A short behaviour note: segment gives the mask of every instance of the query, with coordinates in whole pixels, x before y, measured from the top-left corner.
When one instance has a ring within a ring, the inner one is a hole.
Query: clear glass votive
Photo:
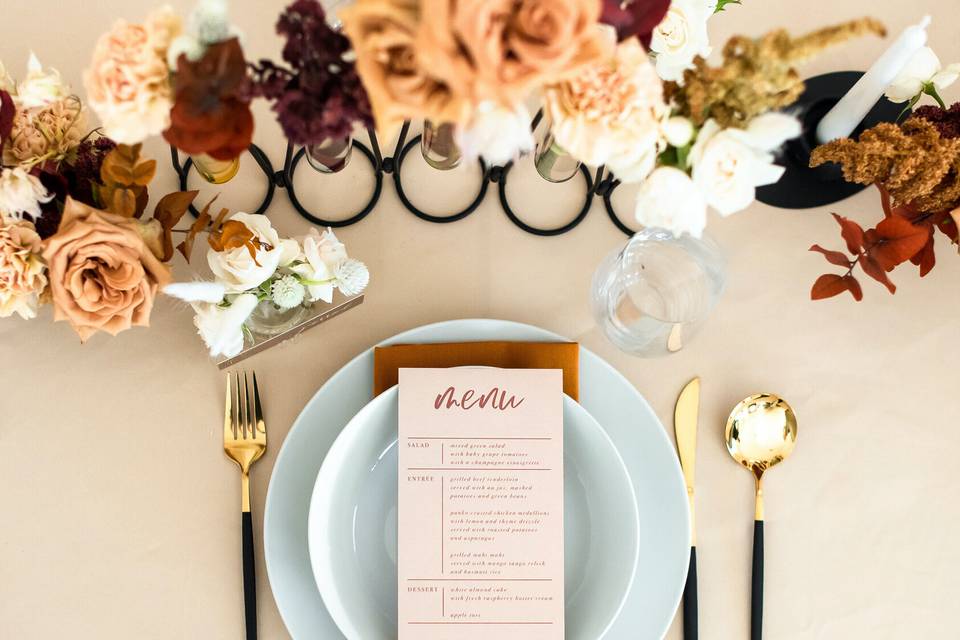
[[[214,184],[223,184],[231,180],[238,172],[240,164],[240,160],[239,156],[226,160],[219,160],[207,154],[199,154],[191,156],[192,163],[201,177],[208,182]]]
[[[646,229],[633,236],[623,248],[610,254],[597,269],[592,284],[592,308],[596,321],[608,339],[624,352],[640,356],[658,356],[678,351],[696,334],[721,296],[725,285],[725,261],[717,245],[707,237],[698,239],[686,234],[678,238],[663,229]]]
[[[545,180],[555,183],[565,182],[575,176],[579,169],[581,163],[557,144],[552,132],[548,132],[545,138],[537,146],[534,160],[537,171]]]

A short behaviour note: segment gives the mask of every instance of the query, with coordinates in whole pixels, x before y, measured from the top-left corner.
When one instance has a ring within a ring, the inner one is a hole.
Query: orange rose
[[[475,103],[490,98],[509,105],[522,101],[536,88],[576,73],[584,66],[612,56],[612,43],[598,23],[601,8],[599,0],[424,0],[420,33],[421,56],[455,91],[470,94]]]
[[[48,265],[49,285],[57,321],[67,320],[84,341],[99,330],[115,335],[133,326],[147,326],[157,289],[170,281],[170,270],[157,259],[145,244],[138,229],[139,221],[92,208],[68,197],[58,232],[45,241],[43,256]]]
[[[415,0],[358,0],[355,4],[342,11],[343,29],[353,44],[357,57],[356,66],[370,99],[378,127],[383,133],[389,135],[405,119],[423,118],[441,122],[461,122],[468,116],[469,110],[464,91],[453,86],[425,61],[426,50],[418,48],[417,35],[420,22],[419,2]],[[433,9],[425,6],[425,12]]]

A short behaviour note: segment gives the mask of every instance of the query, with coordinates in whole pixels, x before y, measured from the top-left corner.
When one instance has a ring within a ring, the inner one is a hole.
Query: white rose
[[[59,73],[55,70],[44,71],[42,66],[35,54],[31,52],[27,68],[27,74],[23,81],[17,85],[17,100],[22,108],[32,108],[43,107],[67,97],[68,91],[63,82]]]
[[[347,259],[347,254],[344,246],[336,237],[332,230],[328,229],[321,235],[315,228],[311,228],[310,233],[301,239],[302,253],[290,269],[304,279],[310,301],[322,300],[328,303],[332,301],[335,279],[335,274],[340,265]]]
[[[213,273],[229,292],[246,291],[257,287],[274,274],[278,267],[288,264],[293,261],[299,252],[299,248],[295,240],[281,239],[266,216],[239,212],[233,215],[229,220],[242,222],[262,245],[253,257],[245,246],[218,252],[212,248],[208,249],[207,257],[208,263]]]
[[[13,218],[20,219],[25,212],[36,219],[42,215],[41,204],[48,202],[54,198],[53,194],[49,193],[37,177],[18,167],[14,168],[0,169],[0,215],[6,215]]]
[[[642,184],[638,193],[636,205],[636,219],[642,226],[666,229],[678,237],[684,233],[700,237],[706,225],[706,203],[701,193],[688,174],[674,167],[663,166],[656,169]]]
[[[682,81],[683,71],[692,67],[692,62],[697,55],[708,57],[711,51],[707,29],[707,22],[712,12],[702,0],[673,0],[665,17],[653,32],[650,48],[656,55],[656,71],[663,80]]]
[[[799,124],[795,119],[779,114],[768,114],[745,130],[735,129],[723,129],[713,120],[708,120],[703,126],[691,151],[689,159],[693,169],[693,180],[704,195],[708,204],[724,216],[743,210],[755,200],[755,187],[777,182],[785,170],[774,163],[774,157],[771,151],[788,138],[799,134]]]
[[[217,304],[202,302],[191,303],[196,313],[194,321],[200,335],[209,349],[211,356],[233,357],[242,351],[244,342],[243,326],[258,303],[257,295],[249,294],[241,294],[232,300],[230,306],[222,307]]]
[[[478,105],[468,125],[462,128],[458,127],[456,131],[457,142],[465,159],[472,160],[482,156],[487,163],[493,165],[503,165],[517,158],[520,154],[531,151],[535,145],[530,127],[531,117],[529,111],[521,104],[512,109],[505,108],[491,101],[484,101]]]
[[[928,84],[933,84],[937,91],[941,91],[955,82],[960,75],[960,64],[956,63],[950,65],[944,69],[939,59],[933,50],[927,46],[916,51],[886,90],[885,94],[892,102],[906,102],[921,94]]]

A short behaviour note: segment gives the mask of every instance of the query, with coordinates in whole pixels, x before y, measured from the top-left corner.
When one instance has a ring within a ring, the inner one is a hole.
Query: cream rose
[[[26,320],[36,316],[40,294],[46,286],[45,266],[41,257],[41,240],[32,223],[21,220],[5,219],[0,215],[0,317],[8,317],[16,313]]]
[[[120,20],[97,41],[91,64],[83,76],[89,103],[102,121],[106,135],[121,143],[136,144],[153,135],[157,135],[169,126],[173,95],[166,59],[166,50],[173,35],[179,31],[179,21],[166,6],[156,15],[151,15],[146,25],[132,24]]]
[[[302,277],[310,301],[321,300],[328,303],[332,301],[333,293],[336,282],[336,273],[338,269],[347,259],[347,254],[344,246],[337,238],[331,229],[327,229],[322,235],[313,227],[308,234],[301,239],[302,252],[290,270]]]
[[[241,292],[256,288],[275,273],[279,266],[288,264],[300,253],[296,241],[288,239],[282,240],[266,216],[239,212],[233,215],[230,220],[243,223],[253,234],[254,238],[259,241],[261,247],[252,255],[246,246],[220,251],[210,248],[207,254],[207,261],[216,278],[223,284],[228,292]]]
[[[656,57],[656,70],[662,79],[672,81],[682,81],[683,72],[692,66],[693,59],[699,55],[703,57],[709,56],[711,50],[707,28],[707,22],[712,12],[702,0],[672,0],[668,13],[652,33],[651,48]]]
[[[642,184],[638,193],[635,213],[636,219],[642,226],[666,229],[678,237],[684,233],[697,237],[701,236],[707,221],[706,212],[707,206],[703,196],[688,174],[674,167],[664,166],[655,170]]]
[[[787,140],[800,134],[800,125],[796,119],[779,113],[768,113],[753,119],[746,129],[729,128],[724,130],[713,120],[708,120],[700,131],[691,151],[689,159],[693,169],[693,180],[704,194],[709,205],[725,216],[744,209],[754,201],[756,187],[777,182],[785,170],[774,163],[773,151]]]
[[[139,221],[95,209],[68,197],[58,232],[44,241],[43,257],[47,261],[51,295],[57,321],[68,321],[84,342],[98,330],[114,335],[133,326],[147,326],[157,290],[171,280],[169,270],[146,246],[138,229]]]
[[[960,75],[960,63],[951,64],[944,68],[935,52],[930,47],[923,47],[914,54],[892,82],[884,94],[893,102],[906,102],[921,94],[931,85],[938,92],[943,90],[955,82]]]

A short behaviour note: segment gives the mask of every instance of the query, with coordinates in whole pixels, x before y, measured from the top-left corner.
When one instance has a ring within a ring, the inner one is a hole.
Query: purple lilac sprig
[[[288,139],[295,145],[313,145],[329,138],[342,138],[350,135],[356,122],[366,126],[373,126],[372,108],[353,62],[344,58],[351,48],[349,40],[327,24],[324,11],[318,0],[296,0],[282,12],[277,24],[277,32],[287,40],[281,54],[289,69],[266,59],[252,66],[253,94],[271,100],[279,123]]]

